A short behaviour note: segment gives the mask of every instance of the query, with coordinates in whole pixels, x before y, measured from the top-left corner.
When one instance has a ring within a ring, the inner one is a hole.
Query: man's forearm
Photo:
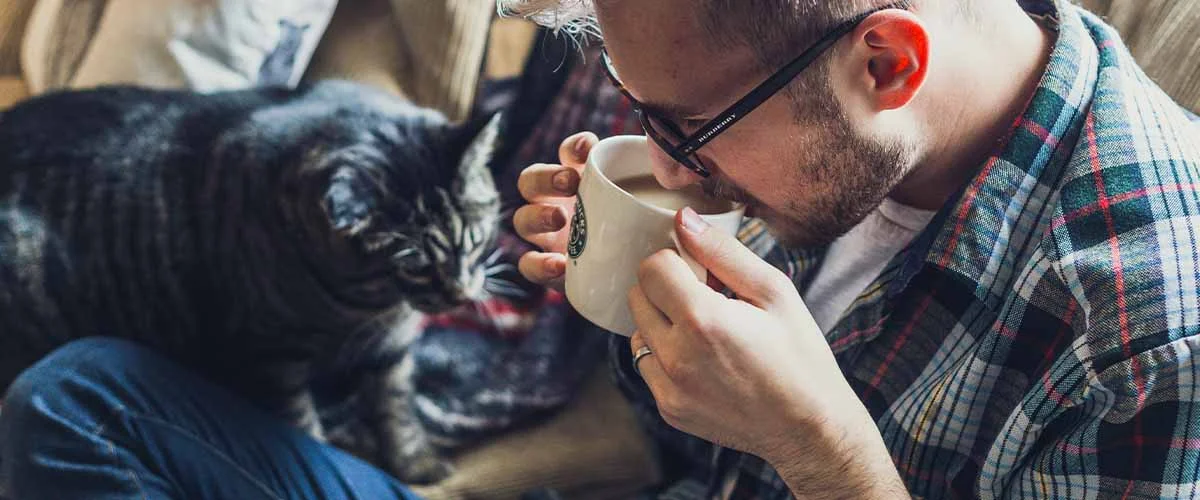
[[[806,499],[832,499],[853,498],[894,499],[910,497],[873,422],[848,427],[829,426],[804,432],[805,436],[782,445],[768,460],[784,480],[795,497]]]

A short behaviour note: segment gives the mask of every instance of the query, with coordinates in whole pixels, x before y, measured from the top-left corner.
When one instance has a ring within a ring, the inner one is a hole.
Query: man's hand
[[[530,203],[518,209],[514,214],[515,231],[524,239],[541,248],[544,252],[528,252],[519,260],[519,271],[531,281],[561,290],[566,266],[566,258],[564,254],[569,236],[567,225],[574,212],[575,197],[580,181],[580,176],[591,148],[599,139],[589,131],[570,136],[562,142],[559,149],[560,164],[535,164],[523,170],[518,180],[518,188],[523,198]]]
[[[631,340],[634,351],[647,345],[654,354],[642,357],[637,367],[654,395],[663,418],[676,428],[719,444],[754,454],[774,465],[797,495],[846,494],[876,497],[889,491],[903,493],[903,487],[875,424],[843,376],[828,345],[790,280],[731,236],[713,230],[689,208],[679,212],[676,223],[681,245],[694,259],[735,293],[738,299],[729,299],[700,282],[678,254],[667,249],[648,258],[639,271],[639,284],[629,292],[629,303],[639,330]]]

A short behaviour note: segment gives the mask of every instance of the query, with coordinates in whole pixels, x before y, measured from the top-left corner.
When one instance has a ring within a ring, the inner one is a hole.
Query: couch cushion
[[[25,33],[29,15],[32,11],[36,0],[2,0],[0,4],[0,76],[19,76],[21,71],[20,66],[20,51],[21,41]]]
[[[67,87],[89,47],[108,0],[37,0],[36,5],[30,16],[22,46],[21,63],[27,86],[32,94],[39,94],[48,90]]]
[[[392,15],[389,0],[340,1],[324,36],[316,51],[304,76],[304,80],[346,79],[372,85],[396,94],[406,95],[407,81],[401,76],[408,73],[403,43],[398,33],[398,24]]]
[[[5,109],[22,100],[28,96],[28,91],[23,80],[18,77],[0,77],[0,111]]]
[[[1194,111],[1200,111],[1200,62],[1200,13],[1200,2],[1193,0],[1083,0],[1081,5],[1103,17],[1119,31],[1135,58],[1151,78],[1178,102]]]
[[[453,120],[466,118],[474,102],[488,37],[489,24],[494,16],[494,2],[490,0],[357,0],[341,2],[306,74],[304,79],[346,78],[369,83],[405,96],[419,104],[440,110]]]
[[[465,499],[475,498],[516,499],[524,492],[538,488],[549,487],[572,499],[631,498],[635,493],[659,483],[661,475],[655,452],[640,426],[628,403],[612,383],[605,366],[600,367],[575,401],[546,421],[505,434],[491,441],[468,449],[454,458],[455,473],[438,485],[414,488],[421,497],[436,500]]]
[[[391,0],[393,10],[406,51],[409,72],[406,87],[415,102],[441,108],[452,118],[465,117],[472,108],[479,81],[491,23],[495,17],[496,4],[495,0]]]

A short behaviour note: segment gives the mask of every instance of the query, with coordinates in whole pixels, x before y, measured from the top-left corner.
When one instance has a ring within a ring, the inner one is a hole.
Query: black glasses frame
[[[869,11],[841,23],[769,78],[732,105],[689,135],[684,133],[676,123],[647,108],[631,95],[617,76],[606,49],[601,50],[602,63],[611,82],[631,103],[647,135],[665,152],[677,162],[702,177],[709,177],[711,173],[694,153],[776,94],[836,43],[841,38],[852,31],[868,17],[880,11],[899,8],[908,10],[909,4],[907,0],[886,5]],[[684,140],[677,144],[661,134],[651,119],[661,122],[668,132]]]

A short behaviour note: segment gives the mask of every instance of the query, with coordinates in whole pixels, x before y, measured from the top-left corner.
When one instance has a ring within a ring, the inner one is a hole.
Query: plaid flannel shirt
[[[903,480],[914,497],[1160,498],[1200,496],[1200,370],[1192,349],[1200,349],[1200,129],[1142,73],[1112,27],[1063,1],[1025,1],[1026,10],[1057,30],[1057,40],[1039,88],[1004,144],[908,247],[899,253],[826,335],[847,378],[873,416]],[[614,339],[610,347],[618,383],[639,405],[663,447],[691,460],[696,480],[682,481],[661,497],[789,498],[786,485],[765,462],[691,438],[662,424],[643,382],[631,371],[627,339]],[[750,222],[742,233],[743,241],[789,273],[802,292],[821,261],[822,250],[795,251],[773,246],[760,222]]]

